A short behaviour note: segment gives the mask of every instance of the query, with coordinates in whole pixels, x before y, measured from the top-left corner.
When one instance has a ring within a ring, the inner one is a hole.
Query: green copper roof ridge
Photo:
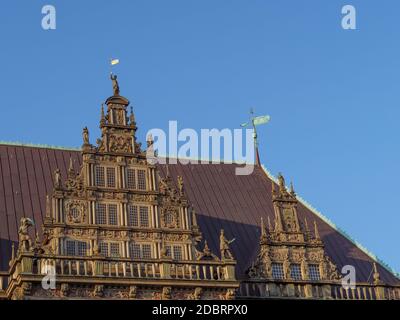
[[[383,267],[388,271],[394,275],[395,277],[400,278],[400,273],[393,269],[390,265],[385,262],[372,252],[352,237],[345,231],[334,223],[327,217],[317,209],[299,195],[296,195],[298,200],[308,209],[314,213],[326,223],[356,246],[358,248],[368,256]],[[269,178],[278,183],[277,179],[264,165],[260,165]]]
[[[71,151],[81,151],[81,148],[75,147],[68,147],[58,146],[43,144],[27,143],[16,141],[0,141],[0,145],[14,146],[31,147],[46,149],[62,150]]]

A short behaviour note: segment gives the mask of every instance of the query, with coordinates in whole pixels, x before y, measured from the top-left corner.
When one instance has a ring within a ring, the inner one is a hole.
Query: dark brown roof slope
[[[238,262],[237,275],[240,279],[245,277],[245,271],[257,254],[260,231],[260,217],[274,217],[271,194],[271,181],[262,168],[257,167],[250,176],[235,176],[235,164],[208,164],[186,165],[169,165],[170,174],[175,178],[178,174],[184,178],[186,194],[198,213],[198,222],[205,238],[214,252],[218,252],[219,231],[223,228],[228,238],[237,238],[231,247]],[[33,217],[39,230],[43,221],[46,194],[51,193],[53,185],[52,172],[58,167],[65,178],[70,156],[77,170],[82,161],[80,151],[22,146],[0,145],[0,270],[6,270],[11,250],[11,242],[18,239],[17,228],[21,216]],[[316,220],[328,254],[340,269],[345,264],[355,265],[357,281],[372,282],[372,258],[309,209],[300,203],[298,208],[301,221],[306,217],[308,221]],[[400,280],[380,264],[378,269],[384,282],[388,284],[400,284]],[[160,166],[160,170],[165,174],[165,166]]]

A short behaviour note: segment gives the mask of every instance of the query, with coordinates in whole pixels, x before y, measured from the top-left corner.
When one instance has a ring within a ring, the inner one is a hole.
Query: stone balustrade
[[[321,281],[310,284],[302,281],[281,281],[277,280],[271,281],[267,280],[263,282],[247,281],[241,283],[238,295],[244,298],[256,296],[260,298],[281,298],[304,299],[324,299],[347,300],[379,300],[383,299],[400,300],[400,286],[375,285],[368,283],[357,283],[354,289],[350,288],[346,289],[338,282]]]
[[[148,279],[172,279],[212,281],[235,281],[234,263],[214,261],[189,261],[176,263],[169,259],[155,261],[151,259],[146,259],[112,258],[106,258],[102,256],[94,257],[82,257],[60,256],[54,257],[43,255],[38,256],[28,253],[24,253],[15,259],[12,265],[12,274],[29,274],[40,275],[55,274],[61,276],[88,277],[96,277]]]

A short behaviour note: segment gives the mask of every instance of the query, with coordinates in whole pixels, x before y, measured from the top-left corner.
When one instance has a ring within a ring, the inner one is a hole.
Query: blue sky
[[[248,108],[254,107],[257,114],[271,114],[271,122],[259,130],[261,160],[274,175],[282,171],[288,180],[292,179],[299,194],[343,229],[395,269],[400,270],[399,240],[400,212],[397,205],[398,194],[400,153],[399,142],[400,56],[398,15],[400,7],[399,1],[277,0],[225,1],[195,0],[143,1],[29,1],[16,0],[0,2],[1,69],[0,84],[2,123],[0,127],[0,140],[67,146],[80,146],[82,127],[89,126],[92,140],[98,135],[99,106],[111,92],[108,59],[113,56],[122,60],[116,69],[120,81],[121,93],[132,101],[139,126],[139,137],[143,142],[145,132],[152,128],[167,128],[169,120],[177,120],[180,128],[235,128],[248,119]],[[57,11],[57,30],[45,31],[41,28],[41,8],[46,4],[53,4]],[[347,4],[354,5],[357,11],[357,30],[342,30],[341,25],[341,7]]]

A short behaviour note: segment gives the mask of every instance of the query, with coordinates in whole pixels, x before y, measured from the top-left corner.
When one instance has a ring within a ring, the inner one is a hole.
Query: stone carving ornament
[[[65,205],[66,211],[66,219],[68,223],[72,223],[76,224],[78,223],[82,223],[85,221],[86,203],[82,201],[74,200],[70,201],[67,201]]]

